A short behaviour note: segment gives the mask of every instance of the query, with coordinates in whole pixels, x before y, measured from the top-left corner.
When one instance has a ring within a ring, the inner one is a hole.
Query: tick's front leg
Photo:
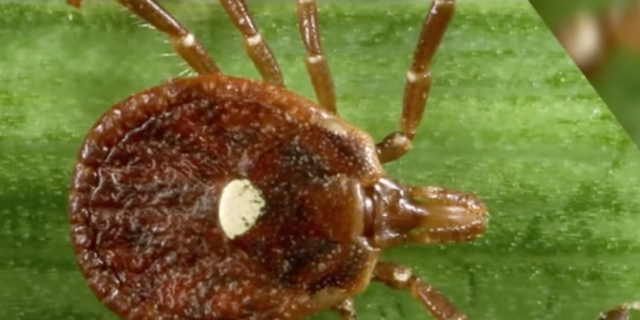
[[[376,266],[374,273],[373,280],[380,282],[394,289],[410,291],[413,297],[420,301],[432,316],[437,320],[467,320],[467,316],[457,309],[443,294],[439,292],[432,286],[413,274],[410,268],[398,265],[391,262],[379,262]]]
[[[254,20],[244,0],[219,0],[222,6],[227,13],[235,27],[240,31],[244,39],[244,47],[245,51],[256,67],[264,80],[266,82],[280,86],[284,86],[284,80],[279,66],[270,48],[255,25]]]
[[[406,76],[406,82],[404,92],[402,115],[400,122],[400,131],[393,132],[385,137],[382,141],[377,144],[379,158],[382,163],[390,162],[404,155],[411,148],[411,143],[421,122],[431,87],[432,80],[431,73],[431,63],[452,18],[455,6],[455,0],[433,0],[433,3],[425,18],[410,68]]]
[[[334,85],[326,58],[322,50],[320,35],[320,28],[318,20],[318,12],[317,5],[315,0],[298,0],[297,5],[298,24],[300,33],[306,49],[305,64],[308,72],[311,78],[315,93],[319,103],[323,108],[333,113],[336,113],[336,101]]]
[[[218,73],[219,69],[215,63],[207,53],[202,45],[193,34],[189,32],[172,16],[159,4],[153,0],[115,0],[157,29],[169,36],[175,51],[199,74],[207,74]],[[82,0],[67,0],[67,3],[76,7],[80,7]]]

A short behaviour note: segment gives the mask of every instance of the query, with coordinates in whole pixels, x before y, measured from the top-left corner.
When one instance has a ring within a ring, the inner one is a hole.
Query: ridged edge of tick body
[[[96,253],[95,234],[91,227],[91,216],[90,199],[92,191],[99,183],[97,169],[107,160],[112,149],[130,133],[141,127],[150,119],[183,104],[193,101],[209,99],[213,97],[250,101],[258,101],[279,108],[302,123],[314,123],[336,134],[350,134],[351,138],[363,143],[368,170],[360,172],[358,177],[365,184],[372,183],[382,175],[382,168],[377,159],[373,142],[367,134],[319,108],[316,104],[285,89],[252,80],[220,75],[210,75],[192,78],[179,78],[134,94],[107,110],[88,133],[78,153],[68,200],[69,217],[75,254],[82,273],[97,296],[115,312],[130,319],[136,319],[154,314],[161,317],[158,310],[141,310],[139,298],[118,293],[119,281],[111,270],[105,270],[103,259]]]

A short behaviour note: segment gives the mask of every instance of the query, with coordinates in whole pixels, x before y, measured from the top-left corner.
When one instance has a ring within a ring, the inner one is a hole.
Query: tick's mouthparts
[[[437,243],[456,242],[472,240],[482,234],[486,227],[488,216],[485,205],[474,195],[437,187],[409,187],[388,178],[382,178],[375,186],[366,192],[368,198],[365,217],[365,234],[370,240],[373,246],[383,248],[408,243]]]

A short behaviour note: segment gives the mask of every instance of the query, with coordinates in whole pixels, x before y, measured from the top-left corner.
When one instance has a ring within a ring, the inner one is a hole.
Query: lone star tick
[[[344,320],[357,318],[351,298],[364,290],[372,280],[396,289],[408,290],[436,320],[467,319],[444,296],[405,267],[377,260],[382,249],[409,243],[425,244],[468,241],[484,233],[487,219],[485,207],[475,196],[433,186],[409,186],[386,176],[382,165],[406,154],[419,125],[431,85],[430,64],[454,11],[454,0],[435,0],[426,16],[406,81],[400,129],[376,144],[369,135],[337,116],[333,82],[321,46],[315,0],[297,0],[298,28],[306,49],[305,61],[319,104],[285,90],[280,69],[242,0],[221,0],[222,6],[244,38],[244,48],[264,79],[260,81],[223,75],[196,37],[153,0],[121,0],[117,1],[170,37],[174,49],[199,75],[195,77],[178,78],[134,94],[107,110],[87,134],[78,154],[69,195],[69,215],[75,252],[81,271],[98,298],[113,311],[125,319],[184,319],[217,320],[248,319],[301,319],[325,309],[332,309]],[[82,0],[67,0],[78,8]]]

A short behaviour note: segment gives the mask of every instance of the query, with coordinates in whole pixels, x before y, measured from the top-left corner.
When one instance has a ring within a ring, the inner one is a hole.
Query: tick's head
[[[484,232],[487,220],[487,214],[485,206],[475,195],[467,194],[452,190],[428,186],[407,186],[384,177],[377,184],[370,195],[371,204],[367,217],[367,235],[375,245],[382,248],[407,243],[417,243],[426,244],[431,243],[460,242],[474,239]]]

